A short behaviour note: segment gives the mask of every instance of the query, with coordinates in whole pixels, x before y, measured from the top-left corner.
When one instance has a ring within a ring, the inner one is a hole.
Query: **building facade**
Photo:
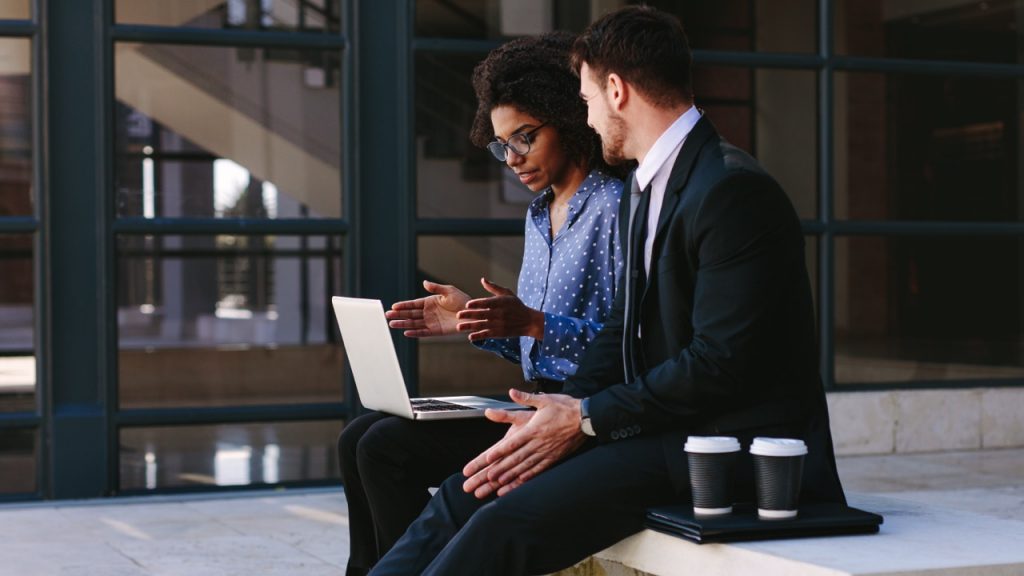
[[[508,38],[560,29],[578,31],[623,0],[0,0],[0,501],[338,482],[334,438],[358,409],[328,300],[337,294],[380,298],[386,303],[415,296],[424,277],[479,293],[479,276],[514,287],[522,250],[522,219],[532,194],[467,139],[475,104],[469,77],[475,63]],[[822,376],[829,393],[838,448],[844,453],[1024,446],[1024,179],[1021,175],[1024,62],[1018,22],[1024,23],[1024,1],[902,0],[680,0],[647,3],[679,15],[692,39],[696,101],[727,139],[757,156],[788,192],[803,222],[820,330]],[[499,395],[522,380],[519,368],[467,345],[462,337],[414,342],[396,335],[398,353],[413,393]]]

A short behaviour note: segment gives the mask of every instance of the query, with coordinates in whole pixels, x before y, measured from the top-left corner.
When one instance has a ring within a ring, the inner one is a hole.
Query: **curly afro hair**
[[[622,177],[622,169],[610,169],[602,158],[600,138],[587,124],[587,109],[579,94],[579,80],[570,66],[570,56],[575,36],[564,32],[555,32],[537,36],[515,39],[493,50],[474,70],[472,82],[479,103],[469,136],[474,145],[484,147],[495,138],[490,116],[492,109],[505,105],[511,106],[552,126],[558,131],[562,148],[571,160],[588,169],[598,168],[617,176]]]

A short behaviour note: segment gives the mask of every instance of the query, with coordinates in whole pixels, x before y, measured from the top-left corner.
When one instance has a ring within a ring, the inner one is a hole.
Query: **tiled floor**
[[[76,575],[103,576],[180,575],[184,576],[261,575],[341,575],[347,556],[347,509],[341,489],[238,494],[229,496],[154,497],[65,503],[40,503],[0,506],[0,575],[23,576]],[[984,515],[1024,520],[1024,450],[993,451],[890,456],[845,457],[839,461],[846,491],[891,496]]]
[[[108,576],[165,575],[199,576],[230,575],[340,575],[347,558],[347,508],[340,489],[210,499],[182,498],[143,498],[81,503],[0,508],[0,575],[57,575]]]

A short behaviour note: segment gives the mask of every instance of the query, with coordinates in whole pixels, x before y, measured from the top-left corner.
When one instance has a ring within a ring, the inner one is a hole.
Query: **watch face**
[[[592,436],[596,435],[594,429],[593,431],[592,423],[590,418],[586,418],[581,421],[581,430],[585,435]]]

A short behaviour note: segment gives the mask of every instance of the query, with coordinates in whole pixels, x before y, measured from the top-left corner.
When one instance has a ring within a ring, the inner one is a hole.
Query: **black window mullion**
[[[223,235],[339,235],[349,233],[350,224],[346,219],[235,219],[213,218],[162,218],[122,217],[113,222],[113,231],[118,234],[142,234],[165,235],[176,234]]]
[[[253,423],[335,419],[344,417],[347,401],[326,403],[248,405],[228,406],[131,409],[123,409],[118,411],[115,419],[118,426],[146,426]]]
[[[35,38],[39,28],[33,21],[19,20],[0,20],[0,37],[24,37]]]
[[[833,389],[835,385],[834,327],[835,323],[834,249],[833,218],[834,172],[834,69],[833,65],[835,24],[832,17],[832,0],[818,0],[818,56],[822,64],[818,71],[818,145],[819,187],[818,220],[822,228],[818,245],[818,277],[820,366],[825,390]]]
[[[872,221],[842,220],[830,222],[827,227],[829,231],[837,235],[848,236],[873,236],[877,235],[890,236],[1024,236],[1024,222],[995,222],[903,221]]]
[[[120,42],[142,42],[151,43],[270,48],[329,49],[343,49],[348,47],[348,39],[340,34],[299,32],[241,30],[208,29],[126,24],[118,24],[111,27],[111,39]]]
[[[38,218],[31,216],[25,216],[23,217],[0,217],[0,234],[17,234],[32,233],[38,231],[40,227]],[[33,190],[39,190],[35,186]]]
[[[28,428],[37,429],[42,421],[39,415],[31,412],[7,412],[5,413],[0,413],[0,430],[18,428]]]
[[[109,299],[105,294],[109,279],[109,202],[105,193],[109,181],[107,140],[109,136],[107,124],[110,93],[109,54],[103,17],[111,0],[46,4],[44,41],[46,92],[45,98],[47,182],[47,202],[62,209],[45,211],[41,230],[44,237],[46,278],[38,293],[46,300],[46,347],[43,351],[47,392],[44,404],[44,445],[49,446],[44,465],[49,477],[45,496],[55,498],[99,497],[108,494],[112,485],[109,462],[117,457],[110,452],[108,389],[110,348]]]
[[[522,236],[524,231],[524,221],[520,219],[453,219],[420,219],[416,221],[415,228],[418,235],[474,236],[484,235],[493,236]]]
[[[36,383],[35,390],[36,442],[35,453],[36,497],[51,493],[52,480],[47,464],[51,455],[51,446],[47,435],[49,427],[45,417],[52,386],[49,364],[51,338],[48,328],[50,324],[50,301],[48,297],[49,253],[46,235],[39,223],[46,221],[49,202],[47,171],[46,136],[47,127],[44,122],[47,104],[46,83],[47,72],[46,49],[46,39],[37,23],[41,20],[43,0],[32,0],[30,7],[34,25],[31,50],[32,154],[32,182],[35,231],[33,242],[34,257],[33,266],[34,285],[33,294],[34,309],[33,328],[33,341]]]

